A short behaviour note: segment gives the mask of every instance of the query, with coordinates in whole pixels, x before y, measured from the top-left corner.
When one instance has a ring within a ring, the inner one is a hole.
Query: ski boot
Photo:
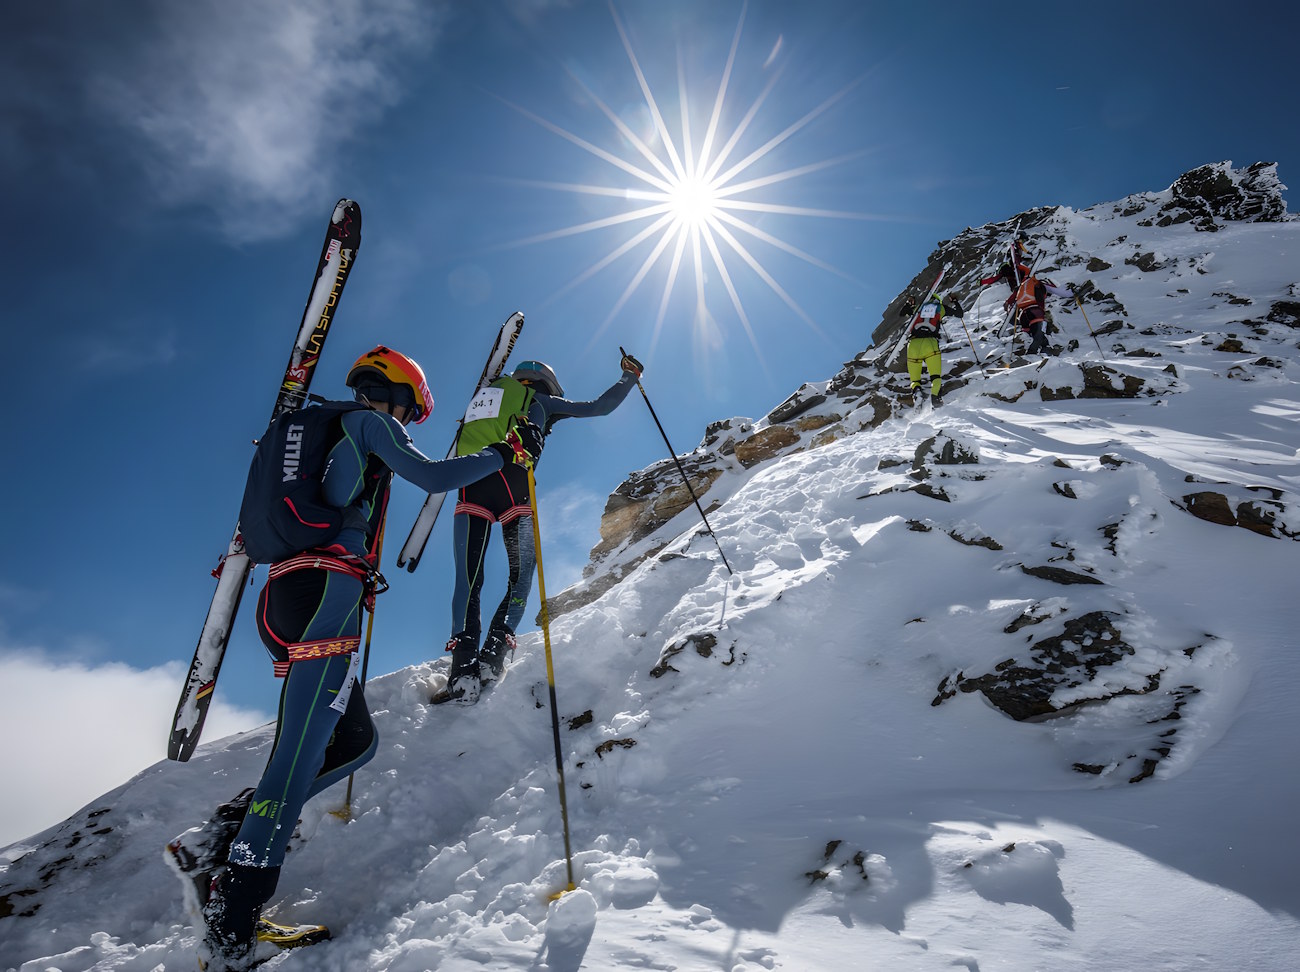
[[[517,643],[512,632],[506,629],[491,629],[479,654],[479,672],[482,688],[485,690],[501,679],[508,661],[512,658]]]
[[[446,650],[452,653],[451,664],[448,674],[448,682],[446,688],[431,698],[431,704],[441,704],[445,702],[454,702],[461,705],[472,705],[478,701],[480,690],[480,670],[476,639],[464,633],[454,636],[448,641]]]
[[[259,967],[283,950],[305,947],[331,938],[330,930],[324,925],[312,923],[282,924],[261,915],[261,904],[253,906],[252,902],[271,895],[280,870],[234,866],[215,883],[203,913],[202,936],[199,948],[199,967],[206,972],[243,972]]]
[[[262,905],[273,895],[280,871],[279,867],[262,868],[230,863],[213,883],[210,894],[202,912],[202,936],[199,948],[200,966],[210,972],[242,972],[255,966],[275,953],[274,942],[261,949]]]
[[[182,882],[187,910],[196,922],[201,920],[213,886],[226,867],[230,847],[241,826],[249,804],[255,792],[253,788],[247,788],[232,800],[219,806],[204,826],[188,829],[166,845],[164,860]]]

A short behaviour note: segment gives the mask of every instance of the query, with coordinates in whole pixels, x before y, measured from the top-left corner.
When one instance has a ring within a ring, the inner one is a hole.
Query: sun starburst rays
[[[697,149],[690,88],[680,54],[677,61],[678,127],[671,129],[618,13],[611,4],[611,12],[648,115],[647,134],[640,134],[571,71],[570,76],[613,127],[623,145],[623,153],[612,151],[514,104],[515,110],[631,179],[633,184],[620,186],[567,182],[528,181],[522,184],[555,191],[622,200],[624,211],[514,241],[513,246],[536,244],[587,233],[640,226],[564,284],[547,302],[576,288],[643,246],[650,247],[590,339],[588,348],[598,340],[659,266],[663,268],[649,351],[656,346],[682,275],[693,274],[697,338],[705,325],[718,326],[708,306],[708,288],[719,284],[761,363],[763,355],[734,270],[743,267],[821,337],[822,330],[752,248],[755,242],[855,283],[854,278],[759,226],[752,217],[764,215],[863,220],[884,218],[868,214],[794,205],[771,198],[771,193],[801,177],[837,166],[866,154],[861,150],[766,173],[759,165],[837,103],[859,82],[853,81],[737,160],[738,148],[756,125],[782,71],[778,64],[734,127],[727,131],[723,126],[745,19],[742,9]]]

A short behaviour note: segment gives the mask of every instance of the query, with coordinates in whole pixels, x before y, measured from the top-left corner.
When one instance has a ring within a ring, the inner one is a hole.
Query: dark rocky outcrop
[[[1200,166],[1182,175],[1171,186],[1172,199],[1161,209],[1171,219],[1183,214],[1196,221],[1197,229],[1218,229],[1216,223],[1229,220],[1257,222],[1278,221],[1287,218],[1286,207],[1282,192],[1286,187],[1279,182],[1276,163],[1260,162],[1241,170],[1234,170],[1229,161]]]
[[[1266,537],[1300,539],[1300,511],[1296,510],[1294,503],[1288,505],[1288,495],[1284,491],[1267,487],[1243,487],[1230,489],[1235,495],[1231,498],[1223,492],[1214,490],[1200,490],[1183,495],[1181,508],[1203,520],[1220,525],[1241,527]]]

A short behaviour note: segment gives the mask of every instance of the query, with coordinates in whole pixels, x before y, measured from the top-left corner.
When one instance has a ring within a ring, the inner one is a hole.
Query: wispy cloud
[[[433,44],[445,5],[412,0],[371,0],[340,5],[310,0],[192,0],[186,3],[153,2],[132,39],[132,48],[98,60],[86,80],[86,97],[103,118],[125,129],[134,138],[144,167],[164,203],[211,206],[221,226],[244,237],[277,234],[308,205],[336,192],[337,169],[349,143],[402,97],[402,66],[407,57]],[[244,213],[255,206],[259,218],[250,227]]]
[[[0,751],[0,774],[8,796],[0,812],[0,848],[28,837],[58,823],[101,794],[116,787],[166,755],[166,736],[184,670],[178,663],[141,671],[120,663],[93,665],[52,660],[39,650],[10,648],[0,649],[0,683],[6,687],[6,703],[0,707],[0,737],[11,742]],[[209,712],[204,735],[209,741],[267,723],[273,716],[224,704],[217,700]]]
[[[174,331],[153,332],[144,327],[127,326],[122,322],[110,322],[105,329],[112,333],[92,335],[78,341],[70,348],[69,360],[73,366],[85,372],[99,376],[124,374],[170,364],[176,360],[177,337]]]

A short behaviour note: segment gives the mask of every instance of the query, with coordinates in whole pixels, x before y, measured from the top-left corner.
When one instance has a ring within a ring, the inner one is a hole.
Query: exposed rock
[[[866,864],[868,860],[867,852],[860,849],[845,857],[840,865],[831,865],[832,858],[843,844],[843,840],[835,839],[827,842],[820,866],[805,872],[804,876],[814,883],[829,879],[832,873],[842,874],[855,872],[864,882],[869,880]]]
[[[1014,633],[1025,627],[1042,623],[1063,613],[1065,608],[1061,607],[1053,611],[1045,608],[1040,604],[1035,604],[1023,612],[1012,622],[1003,628],[1004,633]]]
[[[923,482],[909,488],[910,490],[926,497],[946,502],[951,502],[950,498],[944,489]]]
[[[1282,324],[1293,328],[1300,327],[1300,302],[1292,301],[1277,301],[1272,306],[1267,316],[1270,322]]]
[[[1289,511],[1282,491],[1261,487],[1247,487],[1250,491],[1267,495],[1243,499],[1228,498],[1223,492],[1206,490],[1184,495],[1182,499],[1184,509],[1201,519],[1220,525],[1242,527],[1265,537],[1300,539],[1300,530],[1296,529],[1297,517]]]
[[[859,403],[857,415],[860,417],[862,409],[869,407],[872,411],[870,418],[861,419],[860,429],[875,428],[894,415],[894,400],[878,393],[872,393]]]
[[[624,574],[622,570],[609,570],[579,584],[574,585],[547,599],[547,607],[551,620],[593,602],[620,582]],[[642,557],[632,562],[628,569],[646,558]],[[653,556],[658,550],[649,552],[646,556]]]
[[[1225,496],[1221,493],[1210,491],[1204,491],[1183,496],[1187,511],[1200,518],[1220,525],[1237,526],[1237,519]]]
[[[1246,501],[1237,506],[1237,525],[1264,536],[1274,537],[1284,535],[1296,536],[1296,534],[1287,534],[1286,530],[1280,525],[1279,518],[1285,511],[1285,507],[1280,503],[1264,501]]]
[[[982,536],[969,538],[954,529],[946,531],[950,537],[963,545],[983,547],[995,551],[999,551],[1004,549],[1002,545],[992,538],[987,536]]]
[[[1264,162],[1256,163],[1243,170],[1234,170],[1229,161],[1200,166],[1182,175],[1171,186],[1172,199],[1163,209],[1170,211],[1182,210],[1197,218],[1197,229],[1217,229],[1214,220],[1259,221],[1280,221],[1286,218],[1286,205],[1281,192],[1286,188],[1278,180],[1276,163]]]
[[[700,445],[700,449],[710,449],[724,456],[731,455],[734,451],[734,444],[736,439],[748,433],[751,429],[748,419],[740,418],[731,418],[711,423],[707,426],[704,437]]]
[[[925,440],[917,447],[913,463],[913,469],[922,469],[929,460],[938,465],[974,464],[979,462],[979,452],[977,446],[964,443],[942,432]]]
[[[629,749],[637,746],[637,740],[633,738],[625,738],[621,739],[614,739],[608,740],[602,743],[595,748],[595,754],[602,759],[616,749]]]
[[[1083,387],[1076,397],[1073,386],[1066,385],[1055,389],[1044,386],[1039,390],[1042,401],[1066,400],[1075,398],[1096,399],[1137,398],[1147,385],[1142,378],[1116,370],[1108,366],[1094,362],[1082,362],[1079,367],[1083,378]]]
[[[1029,567],[1022,564],[1019,568],[1026,574],[1056,583],[1065,585],[1080,584],[1102,584],[1103,582],[1092,576],[1057,567],[1047,566],[1041,566]]]
[[[971,678],[957,677],[954,686],[964,693],[979,691],[996,707],[1017,721],[1058,712],[1051,700],[1053,695],[1062,688],[1073,688],[1092,681],[1099,670],[1113,665],[1134,652],[1115,623],[1119,618],[1114,614],[1097,611],[1066,621],[1062,634],[1034,642],[1026,659],[1009,658],[995,666],[995,672]],[[1132,688],[1105,693],[1119,695],[1135,694]],[[1158,677],[1144,688],[1148,691],[1158,686]],[[940,691],[950,690],[951,686],[941,683]]]
[[[763,429],[751,436],[736,443],[735,448],[736,459],[746,468],[750,468],[779,454],[798,441],[798,434],[786,425],[775,425]]]
[[[815,449],[833,442],[841,438],[845,432],[842,426],[837,425],[816,435],[809,444],[810,448]]]
[[[826,395],[817,390],[817,386],[806,383],[803,386],[768,414],[767,421],[771,425],[787,422],[796,416],[827,401]]]
[[[842,416],[832,412],[805,415],[792,421],[788,424],[800,433],[818,430],[841,421]]]
[[[600,526],[601,539],[592,552],[592,557],[598,560],[625,543],[635,542],[649,535],[693,503],[691,489],[696,498],[701,498],[721,475],[723,470],[700,461],[683,461],[691,485],[689,490],[674,464],[652,466],[657,475],[630,478],[608,497]]]
[[[648,672],[652,677],[659,678],[670,672],[680,672],[672,664],[672,660],[691,647],[700,658],[709,658],[713,657],[719,641],[713,632],[695,632],[665,647],[661,653],[656,665]],[[737,657],[735,641],[729,648],[727,658],[720,663],[728,667],[743,659]]]
[[[1153,272],[1164,268],[1167,265],[1157,259],[1154,253],[1138,253],[1124,259],[1125,264],[1134,266],[1144,272]]]

